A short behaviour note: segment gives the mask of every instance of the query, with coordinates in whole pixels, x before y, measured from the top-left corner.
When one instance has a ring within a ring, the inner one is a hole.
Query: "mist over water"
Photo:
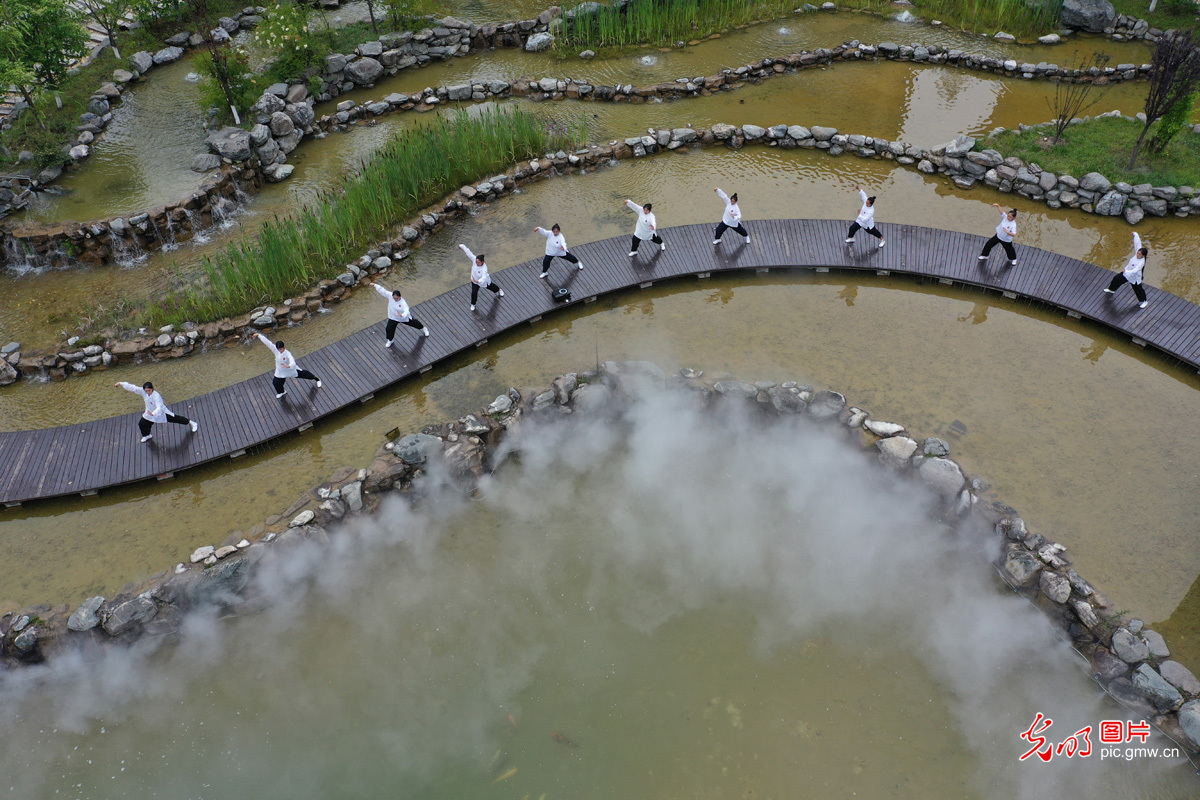
[[[416,508],[390,497],[379,515],[333,534],[329,547],[304,546],[262,563],[261,589],[271,602],[263,613],[238,619],[190,618],[179,644],[154,654],[110,648],[4,676],[0,691],[0,796],[155,797],[851,797],[1194,797],[1197,779],[1182,759],[1018,761],[1028,746],[1019,738],[1040,711],[1056,721],[1047,735],[1055,742],[1103,719],[1124,718],[1035,608],[1005,590],[980,555],[981,541],[967,541],[930,519],[930,499],[919,485],[896,481],[847,444],[799,419],[767,424],[730,411],[701,415],[688,396],[658,393],[643,398],[619,419],[525,426],[519,445],[471,499],[434,474]]]

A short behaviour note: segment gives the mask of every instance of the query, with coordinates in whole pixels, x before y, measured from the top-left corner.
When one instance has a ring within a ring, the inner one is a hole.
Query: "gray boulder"
[[[384,68],[380,62],[371,57],[362,57],[345,67],[345,75],[354,83],[361,86],[372,84],[382,75]]]
[[[355,512],[361,510],[363,506],[362,501],[362,481],[355,481],[342,488],[341,493],[341,497],[350,511]]]
[[[766,134],[767,130],[757,125],[749,124],[742,125],[743,134],[747,140],[753,141],[761,138]]]
[[[898,436],[879,440],[875,443],[880,463],[895,469],[902,469],[908,466],[917,446],[916,441],[910,438]]]
[[[1042,565],[1032,553],[1019,548],[1013,548],[1004,564],[1004,571],[1014,585],[1018,587],[1025,587],[1038,580]]]
[[[294,130],[295,126],[290,116],[280,110],[272,114],[270,119],[269,128],[273,136],[280,137],[291,134]]]
[[[836,128],[821,126],[814,126],[809,129],[812,137],[818,141],[830,141],[838,132]]]
[[[442,449],[442,440],[436,437],[425,434],[412,434],[397,440],[392,452],[405,463],[414,466],[420,466],[426,464],[431,457],[441,453]]]
[[[152,600],[139,596],[112,609],[106,617],[103,623],[104,630],[111,636],[117,636],[142,623],[149,621],[157,612],[157,606]]]
[[[937,457],[923,459],[917,472],[925,484],[931,488],[940,498],[944,503],[955,499],[965,483],[965,478],[958,464],[950,459]]]
[[[1114,633],[1112,639],[1112,649],[1115,655],[1127,663],[1132,664],[1144,661],[1149,657],[1149,649],[1145,642],[1140,639],[1126,629],[1122,628]]]
[[[799,390],[794,387],[787,389],[780,387],[773,387],[767,391],[773,407],[780,413],[793,414],[803,412],[807,406]]]
[[[809,415],[818,420],[832,419],[838,415],[846,405],[845,397],[839,392],[825,390],[817,393],[812,399],[808,407]]]
[[[298,103],[290,103],[285,107],[285,112],[293,121],[297,129],[303,130],[309,126],[315,119],[315,114],[313,110],[307,103],[300,102]]]
[[[188,589],[188,598],[193,606],[223,606],[230,605],[238,599],[239,594],[250,578],[249,562],[244,558],[234,558],[221,561],[216,565],[204,571],[201,575]]]
[[[263,147],[271,135],[269,127],[265,124],[257,124],[250,130],[251,142],[256,147]]]
[[[1110,190],[1097,202],[1094,208],[1096,214],[1104,216],[1116,216],[1122,213],[1125,205],[1126,196],[1114,190]]]
[[[1171,684],[1182,691],[1190,695],[1200,695],[1200,681],[1193,673],[1180,663],[1172,660],[1162,661],[1159,667],[1159,673]]]
[[[1130,670],[1129,665],[1103,648],[1098,648],[1095,652],[1093,657],[1097,673],[1103,683],[1107,683],[1117,678],[1127,675]]]
[[[607,406],[613,396],[613,392],[608,386],[598,383],[588,383],[579,387],[572,395],[572,403],[577,412],[588,413],[595,413]]]
[[[524,50],[528,52],[541,52],[547,50],[553,45],[554,39],[553,35],[547,32],[536,33],[530,36],[525,43]]]
[[[251,141],[249,132],[239,128],[225,127],[220,130],[209,134],[205,141],[209,148],[218,155],[236,162],[249,159],[251,154]]]
[[[154,65],[154,61],[153,56],[148,52],[142,51],[135,54],[129,58],[129,63],[138,73],[143,75],[149,71]]]
[[[266,124],[274,113],[283,111],[287,104],[279,97],[269,92],[265,92],[251,107],[250,111],[256,122]]]
[[[1071,588],[1066,578],[1057,572],[1047,570],[1042,572],[1039,581],[1041,592],[1053,602],[1061,604],[1066,602],[1070,598]]]
[[[280,164],[276,163],[264,168],[263,173],[268,182],[275,183],[280,182],[290,177],[295,170],[295,166],[291,164]]]
[[[723,396],[733,399],[747,399],[757,397],[758,390],[754,386],[738,381],[719,381],[713,387],[715,391]]]
[[[1178,712],[1178,721],[1185,734],[1194,746],[1200,747],[1200,700],[1191,700],[1183,705]]]
[[[77,632],[82,632],[92,629],[101,623],[96,611],[103,605],[105,598],[101,596],[94,596],[84,601],[81,605],[69,618],[67,624],[68,629]]]
[[[485,413],[492,415],[504,414],[512,410],[514,404],[512,399],[506,394],[502,395],[498,395],[495,399],[487,408]]]
[[[1170,684],[1148,664],[1143,664],[1132,674],[1132,682],[1135,690],[1153,703],[1156,708],[1165,711],[1177,708],[1183,703],[1183,697],[1175,687]]]
[[[1108,192],[1112,185],[1110,181],[1104,176],[1095,172],[1090,172],[1083,176],[1079,181],[1079,188],[1086,191],[1100,193]]]
[[[966,156],[973,148],[976,142],[975,138],[960,133],[955,139],[945,145],[945,155],[949,157],[961,158]]]
[[[216,169],[222,164],[220,156],[210,153],[201,153],[194,157],[191,165],[191,169],[196,172],[203,173]]]
[[[1107,0],[1064,0],[1061,11],[1060,22],[1063,27],[1095,33],[1102,33],[1106,28],[1111,27],[1116,17],[1116,13],[1112,4]]]
[[[185,51],[179,46],[171,46],[158,51],[153,56],[153,63],[157,65],[171,63],[180,59]]]

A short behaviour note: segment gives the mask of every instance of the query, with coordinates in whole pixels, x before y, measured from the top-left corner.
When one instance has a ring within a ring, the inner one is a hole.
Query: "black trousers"
[[[296,376],[298,378],[313,381],[319,381],[319,377],[305,369],[299,369]],[[286,379],[275,376],[273,379],[273,384],[276,394],[283,393]]]
[[[479,284],[472,282],[471,287],[471,295],[470,304],[475,305],[477,301],[480,287]],[[500,291],[500,287],[493,281],[485,288],[493,293],[497,293]]]
[[[1129,282],[1123,273],[1119,273],[1113,278],[1108,287],[1110,291],[1114,291],[1122,285]],[[1139,301],[1144,302],[1147,300],[1146,291],[1140,282],[1135,284],[1131,284],[1134,292]]]
[[[570,263],[575,264],[579,264],[579,259],[572,254],[568,252],[561,256],[544,255],[542,263],[542,272],[547,273],[554,258],[558,257],[562,258]]]
[[[152,427],[155,423],[141,416],[138,421],[139,429],[142,436],[150,435]],[[185,425],[190,424],[190,420],[186,417],[174,414],[167,414],[166,422]]]
[[[385,331],[385,337],[387,341],[392,341],[398,325],[402,324],[420,330],[424,328],[424,324],[414,317],[410,317],[410,319],[402,323],[388,318]]]
[[[735,227],[728,226],[722,221],[716,228],[713,239],[717,240],[721,239],[725,231],[731,229],[744,237],[748,237],[748,233],[744,226],[740,223]]]
[[[631,251],[635,253],[638,251],[642,240],[635,235],[632,238],[631,247]],[[650,241],[661,246],[663,244],[663,240],[655,233],[650,240]]]
[[[1005,252],[1010,261],[1016,261],[1016,255],[1015,248],[1012,242],[1002,241],[998,236],[993,235],[985,244],[981,253],[982,256],[987,257],[990,253],[996,244],[1002,245]]]
[[[864,230],[870,235],[878,239],[883,239],[881,232],[876,227],[864,228],[855,220],[850,226],[847,236],[847,238],[853,238],[859,229]]]

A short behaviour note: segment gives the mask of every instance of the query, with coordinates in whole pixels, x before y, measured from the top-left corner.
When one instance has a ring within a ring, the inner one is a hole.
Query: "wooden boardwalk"
[[[1112,271],[1046,251],[1018,245],[1018,266],[1010,269],[1000,247],[984,267],[977,259],[984,237],[915,226],[882,224],[888,246],[877,250],[874,240],[861,233],[853,246],[843,243],[848,222],[831,220],[749,220],[751,243],[728,231],[721,246],[711,245],[711,225],[695,225],[665,230],[666,252],[647,242],[635,258],[628,258],[628,235],[571,248],[586,266],[582,272],[558,258],[547,280],[539,280],[540,258],[504,269],[496,275],[507,296],[481,292],[477,313],[469,313],[469,283],[414,306],[413,313],[433,331],[428,339],[401,325],[393,349],[384,349],[382,321],[314,352],[297,354],[300,366],[322,376],[323,389],[293,378],[283,401],[273,397],[269,354],[260,352],[265,374],[170,406],[200,423],[194,435],[183,426],[159,425],[150,444],[139,442],[136,413],[58,428],[0,433],[0,502],[10,506],[37,499],[75,494],[90,495],[104,488],[159,477],[217,459],[242,455],[248,449],[288,433],[306,430],[318,419],[371,398],[372,394],[517,326],[538,321],[544,315],[606,294],[671,278],[704,277],[721,272],[780,269],[857,270],[932,278],[944,283],[985,287],[1011,297],[1031,298],[1065,310],[1072,317],[1095,320],[1197,368],[1200,364],[1200,306],[1149,286],[1149,308],[1140,311],[1129,286],[1110,296],[1101,291],[1112,277]],[[549,292],[560,285],[572,290],[571,304],[553,304]]]

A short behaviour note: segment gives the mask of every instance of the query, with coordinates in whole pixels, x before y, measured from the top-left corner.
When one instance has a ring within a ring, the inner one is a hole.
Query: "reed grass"
[[[936,19],[951,27],[977,33],[993,34],[1002,31],[1026,40],[1059,30],[1062,0],[912,0],[913,6],[910,10],[913,15],[928,21]],[[889,16],[896,16],[900,10],[887,0],[850,0],[855,8],[877,12]]]
[[[670,44],[676,41],[690,41],[738,26],[790,15],[801,4],[793,0],[632,0],[623,9],[610,4],[590,14],[579,14],[573,19],[564,21],[563,29],[556,35],[556,48],[560,50],[594,49],[620,49],[645,44]]]
[[[281,300],[342,272],[344,262],[390,234],[388,229],[455,188],[501,171],[514,163],[555,150],[574,147],[586,138],[586,128],[568,129],[518,110],[508,113],[493,111],[471,116],[462,110],[429,126],[400,133],[390,140],[335,192],[328,192],[295,215],[266,222],[254,237],[230,244],[222,255],[203,261],[201,278],[187,288],[172,293],[146,312],[146,325],[212,320],[244,313],[258,305]]]

